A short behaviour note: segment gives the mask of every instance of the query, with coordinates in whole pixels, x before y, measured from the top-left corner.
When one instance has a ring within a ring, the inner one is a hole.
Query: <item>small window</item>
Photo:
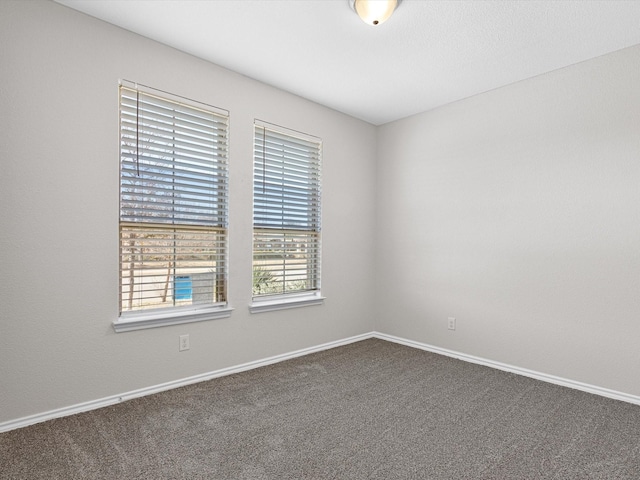
[[[225,307],[227,299],[227,189],[228,116],[224,112],[206,105],[137,85],[130,86],[123,84],[120,89],[120,320],[116,324],[116,331],[128,317],[149,319],[149,326],[156,326],[159,318],[169,318],[179,315],[193,315],[194,311]]]
[[[260,311],[263,307],[277,305],[277,308],[317,303],[320,298],[321,208],[321,142],[318,138],[269,124],[256,121],[254,132],[253,266],[253,300],[252,311]]]

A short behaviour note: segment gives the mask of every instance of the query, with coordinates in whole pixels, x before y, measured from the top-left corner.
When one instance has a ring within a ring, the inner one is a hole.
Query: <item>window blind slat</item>
[[[193,101],[188,105],[180,102],[160,97],[159,95],[153,95],[143,91],[121,86],[121,106],[126,109],[127,107],[141,111],[149,111],[153,113],[153,117],[161,118],[166,117],[177,117],[181,119],[183,124],[201,124],[210,127],[217,125],[228,125],[228,117],[212,111],[206,106],[197,107]]]
[[[264,146],[256,144],[254,147],[254,155],[259,155],[264,162],[277,162],[278,159],[285,158],[290,161],[290,165],[287,166],[291,168],[298,166],[308,166],[308,162],[318,160],[314,155],[305,154],[305,152],[299,152],[276,146]]]
[[[204,184],[209,183],[217,177],[221,180],[220,184],[224,184],[226,175],[226,168],[213,166],[209,167],[204,163],[194,163],[190,164],[179,161],[180,157],[171,162],[161,159],[153,159],[140,155],[140,159],[136,159],[135,152],[123,152],[121,168],[125,175],[139,179],[146,178],[151,178],[155,179],[159,178],[174,179],[177,181],[182,181],[187,180],[189,184],[200,181]],[[208,160],[209,163],[216,161],[215,157]]]
[[[195,121],[186,120],[179,115],[170,115],[162,114],[156,115],[156,112],[145,109],[143,104],[138,106],[134,105],[126,105],[121,107],[121,127],[124,131],[131,130],[152,132],[156,135],[161,136],[167,132],[174,132],[179,134],[181,138],[189,139],[194,138],[208,139],[212,141],[226,143],[227,122],[217,121],[215,117],[208,119],[198,119]]]
[[[160,125],[152,124],[128,124],[122,123],[122,130],[123,136],[133,138],[153,138],[159,143],[165,142],[169,144],[182,144],[193,149],[197,149],[198,147],[227,149],[226,138],[219,136],[215,136],[209,133],[185,129],[176,124],[164,124]]]
[[[172,160],[171,164],[177,167],[190,168],[206,165],[208,163],[226,155],[226,151],[217,152],[211,149],[208,155],[204,155],[200,152],[183,148],[179,145],[171,145],[160,143],[159,139],[148,139],[142,136],[136,140],[134,137],[131,145],[123,144],[124,153],[128,153],[134,157],[138,163],[145,163],[151,166],[160,165],[170,159]]]

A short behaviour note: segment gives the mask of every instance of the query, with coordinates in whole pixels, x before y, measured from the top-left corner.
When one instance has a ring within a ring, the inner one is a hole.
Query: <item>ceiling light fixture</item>
[[[394,12],[401,0],[348,0],[351,7],[365,23],[375,26],[384,23]]]

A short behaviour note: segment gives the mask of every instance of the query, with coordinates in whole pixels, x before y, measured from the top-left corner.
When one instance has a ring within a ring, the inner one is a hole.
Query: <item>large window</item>
[[[262,306],[275,304],[293,306],[318,302],[320,289],[321,184],[320,180],[321,142],[318,138],[265,123],[256,121],[254,132],[253,269],[253,311],[259,311]]]
[[[227,189],[228,115],[223,111],[179,97],[136,85],[121,84],[120,92],[120,320],[114,325],[123,327],[130,318],[147,320],[147,326],[156,326],[159,318],[181,318],[185,321],[193,321],[197,313],[215,312],[226,305],[227,293]]]

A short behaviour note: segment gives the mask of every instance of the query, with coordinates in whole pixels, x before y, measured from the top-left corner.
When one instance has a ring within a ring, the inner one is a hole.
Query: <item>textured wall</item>
[[[640,363],[640,134],[640,45],[499,89],[380,127],[378,158],[377,327],[379,331],[529,369],[640,396],[637,370]],[[457,317],[457,331],[447,331],[448,316]]]
[[[0,87],[2,144],[0,180],[0,264],[2,268],[0,295],[0,422],[11,420],[341,339],[372,330],[373,258],[375,127],[200,60],[48,1],[0,2],[0,7],[0,57],[2,68]],[[127,79],[230,110],[230,305],[236,309],[229,319],[115,334],[111,325],[118,313],[118,79]],[[326,305],[252,315],[247,311],[251,293],[252,141],[254,117],[316,135],[324,139],[323,284]],[[189,332],[192,349],[178,353],[178,336]]]

